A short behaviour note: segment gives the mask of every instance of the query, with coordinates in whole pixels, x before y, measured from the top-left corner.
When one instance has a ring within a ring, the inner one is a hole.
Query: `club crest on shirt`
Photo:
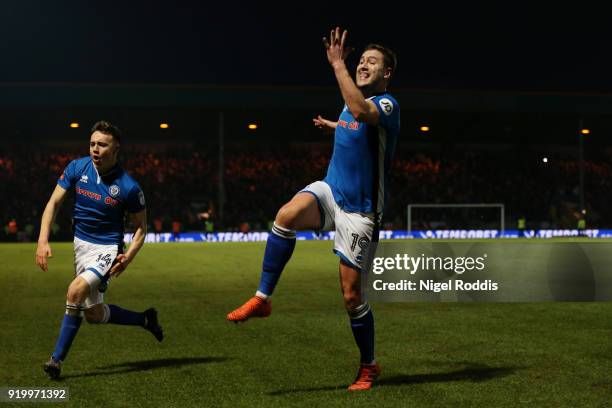
[[[112,185],[109,189],[109,193],[112,197],[116,197],[118,196],[120,192],[120,188],[116,185]]]
[[[385,115],[388,116],[393,112],[394,106],[391,100],[387,98],[381,98],[378,103],[382,110]]]
[[[143,206],[145,205],[145,199],[144,194],[141,190],[138,195],[139,199],[139,203]]]

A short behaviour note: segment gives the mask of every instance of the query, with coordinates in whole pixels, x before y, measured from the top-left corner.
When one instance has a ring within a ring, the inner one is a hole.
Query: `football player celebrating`
[[[144,195],[139,185],[118,165],[118,155],[120,144],[120,130],[108,122],[100,121],[93,126],[90,137],[89,156],[70,162],[59,179],[42,216],[40,232],[36,254],[36,263],[44,272],[48,270],[47,258],[53,255],[48,241],[51,226],[69,190],[76,192],[73,214],[75,272],[76,276],[67,289],[65,313],[54,351],[44,368],[51,379],[59,378],[62,363],[65,359],[82,322],[83,314],[88,323],[105,323],[140,326],[151,332],[159,342],[163,340],[163,332],[158,322],[156,309],[150,308],[143,312],[130,311],[111,304],[104,304],[104,294],[110,278],[119,276],[133,260],[144,243],[147,227]],[[131,220],[136,229],[133,240],[127,252],[123,253],[124,217],[126,211],[130,214]]]
[[[268,317],[271,312],[271,296],[282,272],[293,252],[296,240],[296,230],[335,230],[333,253],[339,256],[339,272],[345,307],[349,315],[352,331],[361,355],[360,367],[356,379],[349,387],[350,391],[369,390],[380,373],[380,367],[374,358],[374,320],[371,308],[361,290],[362,274],[366,272],[378,240],[379,229],[387,191],[387,180],[400,126],[399,104],[386,90],[396,67],[396,56],[390,49],[376,44],[368,45],[361,55],[354,82],[344,62],[350,50],[345,45],[347,33],[337,28],[331,31],[329,38],[323,39],[328,61],[332,67],[345,103],[339,118],[336,122],[319,117],[313,120],[316,127],[334,130],[334,149],[325,180],[310,184],[279,209],[266,245],[259,288],[254,296],[243,305],[228,314],[227,319],[234,322],[241,322],[253,317]]]

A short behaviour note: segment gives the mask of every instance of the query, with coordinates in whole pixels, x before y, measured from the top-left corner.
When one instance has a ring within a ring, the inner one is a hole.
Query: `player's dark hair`
[[[389,48],[379,44],[372,43],[365,47],[364,52],[368,50],[377,50],[383,54],[384,64],[385,68],[391,68],[391,75],[392,77],[395,73],[397,65],[397,57],[394,51]]]
[[[91,130],[92,134],[97,131],[112,136],[117,143],[121,143],[121,132],[118,127],[115,126],[109,122],[105,121],[97,121],[93,126]]]

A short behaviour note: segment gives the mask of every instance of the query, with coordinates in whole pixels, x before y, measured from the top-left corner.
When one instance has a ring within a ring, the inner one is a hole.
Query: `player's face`
[[[95,166],[99,171],[110,170],[116,164],[117,160],[118,149],[119,147],[112,136],[98,131],[96,131],[91,135],[90,142],[90,156]]]
[[[361,57],[357,67],[356,78],[356,83],[358,87],[362,89],[367,88],[374,89],[384,85],[385,77],[389,75],[384,65],[384,55],[378,50],[371,49],[364,52]]]

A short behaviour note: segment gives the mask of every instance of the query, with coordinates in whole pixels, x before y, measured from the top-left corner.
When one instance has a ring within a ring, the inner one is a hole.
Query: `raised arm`
[[[374,125],[378,124],[379,118],[379,114],[378,110],[372,101],[366,100],[363,94],[355,83],[348,70],[345,64],[345,60],[352,49],[345,47],[347,35],[347,31],[340,32],[340,28],[338,27],[331,30],[329,39],[324,36],[323,40],[326,50],[328,60],[334,71],[341,92],[344,100],[350,112],[357,121]]]
[[[67,190],[58,185],[57,184],[46,206],[42,216],[36,254],[36,263],[44,272],[48,271],[48,267],[47,258],[52,256],[52,252],[49,243],[49,238],[52,225],[63,202],[67,194]]]

